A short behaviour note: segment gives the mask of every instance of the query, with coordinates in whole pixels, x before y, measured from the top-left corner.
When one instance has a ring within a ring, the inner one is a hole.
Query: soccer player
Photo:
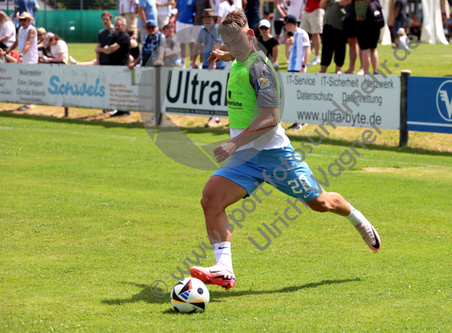
[[[205,217],[207,232],[213,245],[216,264],[211,267],[191,267],[191,275],[207,284],[215,284],[223,287],[227,290],[234,286],[236,282],[232,264],[231,251],[231,228],[227,221],[226,208],[239,200],[252,194],[255,189],[262,189],[262,183],[267,182],[281,191],[297,199],[294,204],[304,201],[313,210],[319,212],[331,212],[346,217],[361,235],[368,246],[374,251],[380,250],[381,242],[378,233],[365,217],[348,203],[340,194],[326,191],[310,177],[312,173],[308,166],[301,158],[294,150],[280,123],[280,88],[276,73],[264,53],[258,51],[254,32],[248,25],[245,14],[239,9],[228,14],[220,26],[218,31],[228,52],[217,50],[212,52],[217,59],[227,61],[235,58],[231,70],[227,88],[231,140],[215,148],[214,153],[219,164],[229,158],[228,162],[211,176],[204,188],[201,203]]]

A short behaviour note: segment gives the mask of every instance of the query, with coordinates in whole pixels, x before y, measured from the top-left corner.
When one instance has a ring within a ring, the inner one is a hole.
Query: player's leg
[[[331,192],[327,192],[323,191],[316,199],[310,201],[306,201],[307,205],[313,210],[319,212],[331,212],[346,217],[361,235],[368,247],[374,251],[378,251],[381,246],[381,241],[378,233],[375,229],[359,210],[357,210],[342,197],[339,193]]]
[[[229,206],[247,195],[247,190],[243,187],[232,181],[222,176],[213,175],[208,181],[204,188],[201,203],[204,213],[207,232],[213,247],[216,265],[209,267],[192,267],[190,270],[192,276],[199,279],[207,284],[214,284],[222,286],[227,290],[235,285],[235,276],[233,272],[231,250],[231,231],[228,225],[228,220],[225,209]]]

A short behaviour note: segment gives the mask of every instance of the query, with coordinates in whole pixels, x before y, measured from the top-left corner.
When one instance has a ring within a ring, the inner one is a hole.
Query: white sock
[[[358,225],[361,221],[365,220],[365,218],[363,214],[359,211],[357,210],[350,204],[351,209],[351,213],[347,216],[346,217],[351,223],[353,226]]]
[[[231,242],[222,242],[214,244],[214,252],[216,263],[220,263],[220,262],[230,269],[232,272],[232,265],[231,246]]]
[[[314,60],[319,60],[321,58],[319,56],[315,56]]]

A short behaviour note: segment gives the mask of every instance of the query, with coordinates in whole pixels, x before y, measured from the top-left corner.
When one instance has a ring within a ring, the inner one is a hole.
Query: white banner
[[[145,100],[149,105],[153,105],[153,94],[148,93],[154,89],[152,77],[147,87],[145,96],[139,96],[139,85],[134,83],[135,71],[130,70],[126,67],[106,66],[75,66],[39,64],[35,65],[23,64],[0,64],[0,102],[25,103],[44,105],[89,108],[127,110],[140,110],[139,99]],[[140,69],[136,70],[140,75],[145,71],[153,71],[154,69]]]
[[[154,112],[155,96],[159,87],[163,106],[161,111],[172,114],[227,117],[227,84],[229,72],[222,70],[188,70],[161,68],[160,83],[155,85],[155,68],[137,68],[131,71],[127,67],[105,66],[77,66],[0,64],[0,102],[27,103],[57,106],[141,111]],[[321,124],[328,119],[334,122],[337,126],[370,127],[371,122],[383,129],[398,129],[400,121],[400,76],[389,76],[385,78],[381,75],[371,76],[301,73],[281,73],[284,101],[282,121],[315,124]]]

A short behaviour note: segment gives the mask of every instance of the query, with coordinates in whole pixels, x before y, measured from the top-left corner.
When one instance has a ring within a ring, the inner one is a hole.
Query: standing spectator
[[[377,45],[380,35],[381,28],[375,25],[369,20],[367,18],[369,4],[368,0],[353,0],[355,8],[357,29],[357,35],[358,41],[361,51],[361,63],[364,74],[370,69],[370,64],[371,62],[375,73],[378,65],[378,56]],[[379,0],[372,0],[375,1]]]
[[[395,40],[397,37],[397,31],[401,28],[403,27],[405,20],[405,13],[407,6],[407,0],[396,0],[394,6],[394,14],[391,26],[393,30],[393,36]]]
[[[292,15],[287,15],[284,19],[285,24],[285,28],[287,32],[288,37],[286,40],[286,56],[289,62],[288,67],[288,72],[294,72],[307,73],[307,63],[311,53],[311,49],[310,44],[309,37],[308,33],[304,30],[298,27],[297,22],[297,18]],[[300,130],[302,128],[302,124],[297,123],[293,123],[288,129]]]
[[[448,38],[449,42],[452,37],[452,12],[451,10],[449,17],[449,19],[447,21],[447,28],[448,30],[446,36]]]
[[[164,2],[157,2],[157,8],[158,18],[157,20],[159,29],[161,29],[169,23],[169,21],[171,14],[172,7],[176,4],[175,1],[171,0],[170,1]]]
[[[104,29],[101,29],[98,34],[98,42],[95,50],[100,48],[104,48],[105,46],[110,45],[111,40],[116,36],[115,30],[112,24],[113,16],[110,12],[104,11],[101,15],[102,22],[104,26]],[[101,52],[96,52],[96,59],[86,62],[77,62],[74,58],[70,56],[69,58],[72,64],[79,65],[109,65],[109,55]]]
[[[304,5],[305,1],[303,0],[296,0],[290,1],[292,0],[288,0],[286,1],[287,7],[287,15],[292,15],[296,17],[298,22],[299,22],[302,17],[302,14],[304,9]]]
[[[345,10],[346,12],[343,23],[343,30],[346,37],[349,45],[349,54],[350,62],[349,67],[345,73],[348,74],[355,74],[355,67],[359,52],[359,45],[357,37],[356,16],[354,4],[353,5],[352,0],[340,0],[339,4],[342,6],[345,6]],[[358,74],[365,74],[362,70],[362,66],[361,64],[359,69]]]
[[[7,15],[4,11],[0,11],[0,49],[5,50],[13,44],[16,40],[16,30],[12,21]]]
[[[114,28],[116,33],[110,42],[110,44],[104,47],[97,47],[96,52],[104,53],[109,55],[109,65],[116,66],[129,66],[129,58],[131,50],[131,46],[130,37],[126,31],[126,22],[124,18],[120,16],[115,18],[114,24]],[[130,115],[130,111],[120,111],[114,110],[110,112],[111,117],[119,116],[123,116]]]
[[[336,65],[335,73],[339,74],[341,73],[341,69],[344,63],[346,51],[346,37],[343,31],[343,20],[345,16],[345,8],[340,6],[340,3],[334,0],[322,0],[319,7],[325,9],[323,32],[322,57],[321,62],[321,68],[320,73],[326,73],[327,69],[330,64],[334,53],[334,61]]]
[[[131,36],[132,37],[138,38],[137,24],[138,22],[137,14],[138,6],[138,0],[120,0],[119,7],[119,15],[125,18],[127,23],[126,29],[128,30],[131,29],[133,33]]]
[[[218,12],[217,24],[221,24],[221,23],[229,13],[236,9],[237,9],[234,4],[234,1],[232,0],[222,0],[218,7],[217,14]]]
[[[259,25],[259,29],[262,37],[258,41],[258,46],[266,55],[273,63],[273,65],[277,70],[278,66],[277,62],[279,51],[279,43],[277,39],[271,35],[270,30],[271,32],[271,23],[265,19],[260,21]]]
[[[315,56],[313,60],[307,64],[308,66],[321,64],[321,61],[319,55],[321,42],[320,35],[323,31],[323,24],[324,10],[321,8],[319,6],[321,0],[306,0],[305,12],[301,19],[301,28],[307,32],[312,35],[312,41],[313,47],[315,51]]]
[[[157,12],[155,0],[139,0],[138,15],[139,15],[138,26],[139,31],[142,44],[144,43],[145,36],[147,35],[146,22],[151,19],[153,20],[157,20]]]
[[[39,11],[39,5],[37,1],[38,0],[16,0],[15,2],[14,9],[15,7],[13,17],[15,18],[21,15],[25,12],[29,13],[34,20],[35,16],[35,12]]]
[[[212,9],[212,11],[215,7],[215,1],[213,0],[194,0],[195,2],[195,14],[194,21],[193,25],[201,27],[204,23],[203,22],[203,16],[205,12],[203,12],[207,9]],[[199,32],[200,31],[196,31],[195,36],[197,36]]]
[[[67,64],[68,60],[68,47],[66,42],[58,36],[50,32],[49,31],[46,35],[44,43],[45,46],[48,47],[50,46],[50,51],[51,55],[47,56],[43,55],[42,58],[45,63],[62,63]]]
[[[16,41],[8,48],[6,52],[8,54],[18,46],[19,56],[18,63],[31,64],[38,64],[37,34],[36,29],[32,24],[34,22],[34,18],[27,12],[23,12],[19,17],[21,24]],[[26,104],[18,108],[18,111],[24,111],[29,109],[33,106],[30,104]]]
[[[190,55],[193,55],[194,42],[193,27],[195,11],[195,4],[194,0],[178,0],[176,7],[178,11],[176,15],[176,31],[179,41],[181,41],[181,69],[185,68],[186,49],[186,45],[188,41],[190,51]]]
[[[217,16],[214,14],[213,9],[209,8],[204,10],[202,17],[203,21],[203,25],[199,33],[196,45],[195,46],[195,55],[193,61],[193,68],[197,68],[196,61],[197,55],[200,51],[201,45],[203,45],[203,49],[202,54],[203,55],[202,68],[207,69],[214,69],[223,70],[225,67],[225,61],[211,62],[207,61],[210,56],[212,51],[220,48],[222,41],[217,32],[219,26],[216,22]],[[205,125],[205,127],[212,127],[220,125],[220,117],[210,117],[208,121]]]
[[[131,29],[127,29],[126,31],[130,37],[131,47],[131,52],[129,58],[129,65],[137,60],[140,56],[140,52],[139,45],[137,41],[135,35],[134,37],[133,30]]]
[[[274,14],[274,21],[275,37],[279,42],[281,31],[283,30],[284,24],[283,20],[284,18],[287,14],[287,8],[286,1],[284,0],[275,0],[274,5],[275,5]]]
[[[142,45],[142,49],[141,54],[133,63],[129,64],[129,69],[131,69],[139,63],[141,62],[142,67],[146,66],[151,67],[159,67],[164,65],[164,60],[166,44],[166,39],[164,34],[159,31],[158,24],[156,20],[148,20],[146,26],[148,33],[145,37],[145,41]]]
[[[242,0],[243,5],[245,9],[245,13],[248,21],[248,24],[249,28],[254,30],[255,34],[258,33],[258,24],[260,21],[260,13],[259,0]]]

